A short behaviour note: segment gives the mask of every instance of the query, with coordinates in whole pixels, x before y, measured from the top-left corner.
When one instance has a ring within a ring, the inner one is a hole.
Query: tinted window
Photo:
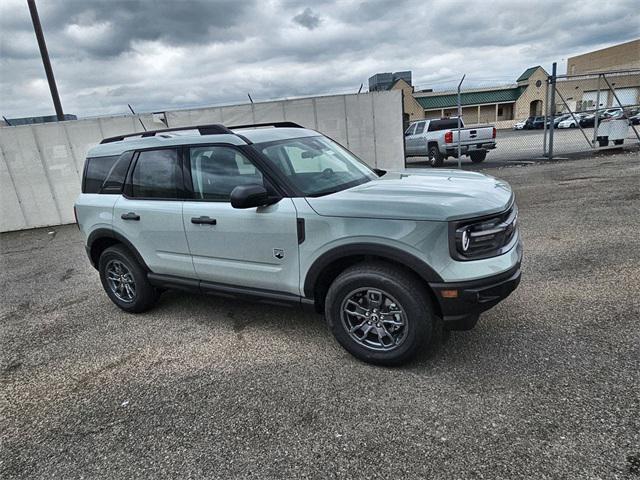
[[[133,152],[126,152],[120,156],[108,173],[100,191],[100,193],[121,193],[126,176],[133,154]]]
[[[415,130],[415,124],[411,124],[407,130],[406,129],[405,135],[407,136],[412,135]]]
[[[83,193],[98,193],[107,175],[120,156],[109,156],[107,157],[101,157],[87,158],[86,164]]]
[[[132,178],[132,194],[134,197],[153,198],[164,198],[169,199],[178,198],[178,179],[181,179],[178,162],[177,151],[172,149],[157,150],[140,152]]]
[[[457,118],[452,119],[438,120],[433,120],[430,122],[428,131],[438,131],[450,129],[457,128],[458,124]],[[461,127],[463,124],[461,120]]]
[[[425,123],[423,122],[421,122],[417,124],[415,134],[422,134],[424,130]]]
[[[191,172],[195,199],[229,201],[231,191],[238,185],[255,184],[263,184],[262,174],[256,168],[243,154],[232,148],[220,146],[208,146],[202,147],[190,148],[190,156]]]

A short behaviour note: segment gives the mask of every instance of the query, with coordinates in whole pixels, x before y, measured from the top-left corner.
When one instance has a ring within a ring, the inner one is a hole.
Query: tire
[[[614,140],[614,144],[617,145],[623,145],[624,141],[625,140],[619,139],[621,140]]]
[[[128,249],[122,245],[115,245],[104,250],[99,259],[99,271],[102,284],[105,291],[113,303],[123,310],[130,313],[139,313],[151,309],[156,303],[160,294],[149,282],[145,271],[135,259]]]
[[[433,167],[440,167],[444,164],[444,159],[438,147],[434,145],[428,149],[428,163]]]
[[[609,143],[608,139],[604,138],[600,139],[598,139],[599,146],[602,147],[607,147]]]
[[[471,161],[475,163],[479,163],[483,162],[486,158],[487,152],[485,151],[482,151],[478,152],[472,152],[469,154]]]
[[[328,325],[337,341],[352,355],[365,362],[378,365],[396,366],[407,362],[422,348],[427,346],[431,341],[437,320],[428,294],[422,281],[414,275],[390,264],[382,262],[365,262],[350,267],[339,275],[330,286],[325,302],[325,311]],[[359,342],[355,337],[361,337]],[[354,312],[349,314],[345,310]]]

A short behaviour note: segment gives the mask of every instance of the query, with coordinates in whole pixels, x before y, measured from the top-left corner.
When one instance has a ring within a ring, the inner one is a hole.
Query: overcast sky
[[[564,73],[567,57],[640,37],[640,11],[637,0],[600,0],[396,1],[232,1],[36,0],[64,110],[81,116],[127,112],[127,102],[140,111],[246,102],[248,91],[255,101],[318,94],[355,92],[375,72],[413,70],[414,84],[421,88],[447,89],[465,72],[470,84],[490,85],[512,83],[525,68],[540,64],[549,69],[555,59]],[[11,117],[54,113],[28,10],[26,0],[0,0],[0,115]]]

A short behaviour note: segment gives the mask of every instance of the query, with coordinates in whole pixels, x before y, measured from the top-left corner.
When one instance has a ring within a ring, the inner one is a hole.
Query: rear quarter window
[[[82,193],[99,193],[102,185],[112,168],[120,156],[116,155],[117,156],[91,157],[86,159],[82,189]]]
[[[429,125],[428,131],[437,131],[446,130],[450,129],[457,128],[458,124],[457,119],[448,119],[444,120],[432,120]]]

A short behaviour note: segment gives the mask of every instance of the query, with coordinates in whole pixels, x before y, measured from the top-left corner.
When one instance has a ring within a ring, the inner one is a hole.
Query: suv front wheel
[[[104,250],[99,259],[99,272],[102,285],[110,299],[121,309],[131,313],[139,313],[147,310],[154,306],[158,299],[159,293],[148,281],[145,270],[141,267],[127,248],[122,245],[115,245]]]
[[[366,262],[348,268],[337,277],[328,291],[325,303],[325,311],[329,326],[338,342],[354,356],[368,363],[393,366],[402,364],[411,359],[419,350],[430,342],[435,321],[432,307],[427,293],[418,278],[400,268],[381,262]]]

